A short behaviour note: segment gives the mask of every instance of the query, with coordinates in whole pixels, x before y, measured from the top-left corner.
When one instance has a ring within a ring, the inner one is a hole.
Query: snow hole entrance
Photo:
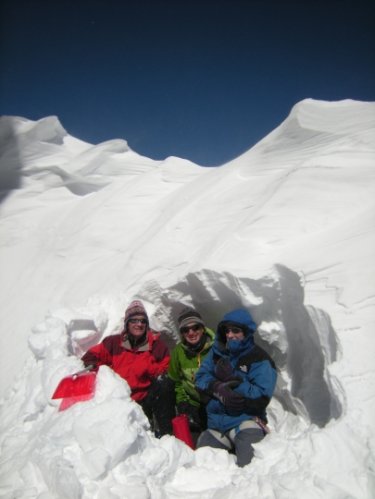
[[[335,377],[330,374],[329,366],[336,360],[339,352],[339,342],[328,315],[322,310],[304,304],[304,291],[298,274],[283,266],[277,264],[272,275],[256,280],[208,270],[204,270],[187,275],[184,279],[166,289],[162,289],[157,282],[149,282],[139,291],[139,297],[147,304],[151,304],[155,311],[153,318],[155,328],[160,330],[170,348],[178,342],[176,320],[179,312],[184,305],[194,306],[202,315],[207,326],[215,330],[218,323],[226,312],[239,307],[247,307],[258,325],[255,341],[273,357],[278,370],[278,381],[274,397],[276,403],[281,404],[283,411],[300,416],[308,423],[323,427],[332,419],[339,418],[343,410],[342,395],[343,391]],[[272,420],[272,400],[268,412]],[[281,415],[275,415],[275,420]]]

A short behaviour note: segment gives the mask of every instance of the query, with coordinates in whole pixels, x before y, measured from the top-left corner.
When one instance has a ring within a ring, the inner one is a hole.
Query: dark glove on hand
[[[213,383],[212,388],[212,392],[214,397],[218,399],[225,407],[229,411],[238,413],[244,411],[245,407],[245,398],[232,390],[233,385],[238,386],[238,382],[234,380],[235,381],[222,382],[218,381]]]
[[[238,386],[242,380],[239,376],[236,376],[231,365],[229,360],[224,358],[220,358],[215,367],[215,374],[216,376],[219,380],[224,382],[232,380],[236,380],[238,381],[237,385],[232,385],[234,386]]]
[[[182,402],[179,402],[177,405],[177,410],[178,414],[189,414],[192,405],[185,401]]]
[[[188,418],[191,430],[200,429],[200,423],[199,412],[198,408],[185,401],[184,403],[184,401],[177,404],[177,410],[178,414],[186,414]]]

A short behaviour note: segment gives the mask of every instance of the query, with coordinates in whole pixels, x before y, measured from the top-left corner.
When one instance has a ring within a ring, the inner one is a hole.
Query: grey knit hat
[[[205,326],[204,322],[202,319],[201,315],[195,310],[189,307],[187,307],[181,311],[179,315],[177,320],[178,320],[179,329],[180,329],[193,322],[199,324],[201,324],[204,328]]]

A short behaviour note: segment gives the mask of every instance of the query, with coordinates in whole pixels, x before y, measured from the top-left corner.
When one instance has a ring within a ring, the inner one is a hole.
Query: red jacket
[[[92,364],[97,368],[101,365],[106,365],[110,367],[118,374],[127,381],[131,389],[131,396],[133,400],[140,401],[147,395],[148,389],[153,379],[159,375],[167,372],[169,364],[170,357],[167,346],[160,338],[160,334],[150,330],[147,333],[147,341],[140,346],[133,349],[124,333],[108,336],[101,343],[89,349],[82,358],[83,361],[86,366]]]

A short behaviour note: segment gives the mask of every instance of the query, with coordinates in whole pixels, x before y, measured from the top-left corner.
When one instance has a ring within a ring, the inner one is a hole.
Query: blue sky
[[[36,119],[55,114],[70,134],[91,143],[117,138],[126,139],[133,150],[155,160],[176,155],[207,166],[223,164],[246,151],[280,124],[286,117],[295,103],[305,98],[329,100],[353,99],[367,101],[375,101],[375,2],[370,0],[141,0],[2,0],[0,4],[0,113]]]

